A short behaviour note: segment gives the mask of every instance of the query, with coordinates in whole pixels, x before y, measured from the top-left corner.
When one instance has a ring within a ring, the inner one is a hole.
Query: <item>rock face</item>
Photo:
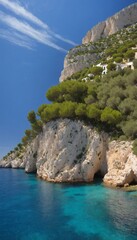
[[[65,58],[64,63],[64,68],[62,72],[61,71],[61,76],[59,80],[61,82],[65,80],[65,79],[69,77],[73,74],[77,72],[82,70],[83,68],[90,67],[90,65],[95,63],[101,57],[101,53],[98,53],[98,48],[93,45],[86,46],[82,45],[80,46],[79,46],[70,50]]]
[[[24,168],[25,165],[23,160],[23,156],[22,153],[19,157],[16,153],[16,151],[14,154],[14,152],[10,154],[6,159],[2,159],[0,162],[0,167],[9,168]]]
[[[89,182],[93,181],[95,173],[104,168],[103,167],[102,164],[105,157],[106,147],[106,139],[105,135],[101,134],[100,135],[91,128],[85,125],[79,121],[72,121],[67,119],[64,121],[57,121],[49,123],[44,127],[44,130],[40,140],[38,152],[37,163],[37,172],[38,176],[44,179],[49,181],[62,182],[78,182],[80,181]]]
[[[47,123],[44,127],[43,132],[28,145],[24,153],[23,158],[19,159],[13,157],[15,156],[10,157],[6,160],[2,161],[0,166],[3,167],[9,166],[15,168],[24,167],[26,172],[33,172],[37,171],[37,175],[42,178],[49,181],[60,182],[89,182],[93,181],[95,174],[99,171],[104,175],[107,171],[105,158],[106,160],[107,135],[103,133],[99,134],[90,126],[86,126],[80,121],[74,121],[67,119],[63,120],[58,120]]]
[[[25,164],[24,169],[25,167],[25,172],[29,173],[34,172],[36,172],[37,168],[36,169],[37,154],[39,146],[39,140],[40,136],[38,136],[31,142],[30,146],[29,144],[24,154],[23,160]]]
[[[107,134],[102,132],[98,134],[91,125],[86,125],[81,121],[74,121],[67,119],[60,119],[58,120],[49,122],[43,127],[43,131],[32,141],[20,155],[15,153],[10,154],[5,160],[0,161],[0,167],[24,168],[27,173],[36,172],[39,177],[45,180],[55,182],[91,182],[94,180],[95,174],[99,172],[102,176],[104,183],[110,186],[122,186],[127,185],[133,182],[137,182],[137,158],[132,151],[132,142],[124,141],[123,142],[115,141],[110,142]]]
[[[94,42],[98,40],[103,37],[103,38],[115,33],[121,29],[129,25],[131,25],[137,22],[137,3],[135,3],[126,8],[125,8],[113,16],[109,18],[105,21],[100,23],[91,29],[86,35],[83,39],[82,43],[85,44],[89,43],[90,42]]]
[[[24,168],[25,165],[24,164],[23,159],[22,159],[18,157],[14,159],[11,163],[11,167],[14,168]]]
[[[134,4],[129,6],[113,16],[109,18],[105,21],[100,23],[94,27],[89,31],[88,32],[84,38],[83,37],[82,45],[76,47],[70,50],[65,58],[64,63],[64,68],[61,74],[59,81],[61,82],[65,80],[73,74],[80,71],[85,68],[89,68],[92,65],[96,64],[97,61],[102,59],[102,58],[106,57],[104,54],[105,49],[109,48],[111,46],[107,45],[107,38],[106,42],[102,40],[101,39],[109,36],[123,29],[128,26],[130,26],[136,23],[137,23],[137,3]],[[111,40],[108,44],[112,44]],[[119,38],[119,43],[120,43],[120,39]],[[98,42],[96,41],[101,40]],[[113,44],[112,47],[113,49]]]
[[[132,143],[130,142],[120,142],[114,141],[110,143],[109,144],[109,148],[106,154],[106,159],[108,167],[108,172],[105,176],[104,179],[104,183],[108,185],[117,186],[123,186],[127,184],[129,184],[133,182],[137,182],[137,157],[133,154],[132,149]]]

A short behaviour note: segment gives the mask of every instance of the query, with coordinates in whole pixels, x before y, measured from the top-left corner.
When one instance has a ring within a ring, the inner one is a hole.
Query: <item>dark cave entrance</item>
[[[94,181],[98,180],[102,181],[103,177],[104,177],[101,171],[100,170],[96,172],[94,176]]]

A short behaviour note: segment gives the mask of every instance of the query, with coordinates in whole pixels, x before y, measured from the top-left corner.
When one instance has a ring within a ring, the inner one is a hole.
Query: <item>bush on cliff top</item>
[[[69,81],[65,81],[61,83],[56,86],[51,87],[47,92],[46,97],[53,103],[49,104],[42,104],[38,109],[37,114],[32,111],[28,114],[28,118],[31,124],[32,129],[26,131],[26,135],[23,139],[23,143],[28,141],[37,135],[41,131],[42,127],[42,123],[46,123],[49,121],[54,120],[58,118],[63,118],[80,119],[85,120],[90,122],[95,126],[110,132],[115,132],[120,135],[124,135],[129,138],[134,139],[137,137],[137,80],[137,70],[132,71],[130,70],[126,70],[118,73],[116,72],[112,72],[103,77],[99,82],[94,81],[82,82],[77,80]]]

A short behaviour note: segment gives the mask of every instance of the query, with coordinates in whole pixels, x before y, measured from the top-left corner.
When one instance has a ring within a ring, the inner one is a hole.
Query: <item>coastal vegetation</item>
[[[137,24],[134,24],[106,38],[102,38],[96,42],[79,46],[71,50],[72,51],[71,58],[72,62],[75,62],[77,55],[93,54],[95,53],[99,54],[100,58],[96,60],[94,64],[92,62],[88,67],[84,67],[82,70],[75,73],[70,76],[56,86],[53,86],[47,91],[46,96],[51,103],[47,104],[45,103],[40,106],[36,112],[32,111],[28,113],[28,119],[30,123],[30,129],[27,129],[20,145],[15,148],[14,151],[21,152],[23,151],[25,146],[35,138],[42,130],[42,128],[47,122],[61,118],[66,118],[82,120],[87,124],[91,124],[99,131],[103,130],[109,133],[111,137],[121,140],[134,140],[133,149],[134,153],[137,154],[137,144],[135,139],[137,138],[137,59],[135,59],[135,54],[137,51]],[[117,64],[123,64],[130,61],[133,61],[134,70],[127,68],[122,69],[117,67]],[[103,75],[103,70],[102,65],[107,63],[107,74]],[[101,67],[96,65],[101,64]]]
[[[96,57],[91,60],[90,59],[92,65],[95,64],[99,63],[106,64],[115,62],[120,63],[121,63],[128,60],[133,61],[136,50],[137,40],[137,23],[130,26],[126,27],[119,31],[105,38],[101,38],[97,41],[95,42],[88,42],[90,43],[80,45],[75,48],[70,50],[67,58],[71,60],[69,61],[75,62],[79,61],[79,56],[87,58],[86,59],[87,62],[88,60],[88,56],[93,55]],[[98,58],[98,59],[95,58],[99,57]]]
[[[109,73],[96,81],[96,80],[84,82],[80,80],[65,81],[61,83],[56,86],[52,86],[47,92],[46,95],[47,99],[52,102],[49,104],[42,104],[38,109],[37,113],[31,111],[28,115],[28,119],[31,124],[31,130],[26,130],[24,138],[22,139],[23,143],[27,143],[29,141],[39,133],[42,129],[42,125],[52,120],[59,118],[63,118],[78,119],[83,120],[88,123],[89,122],[99,130],[104,130],[108,132],[113,136],[121,139],[125,139],[127,138],[132,140],[136,139],[137,135],[137,70],[133,71],[129,69],[125,69],[125,70],[109,72]],[[135,144],[134,149],[137,148]]]

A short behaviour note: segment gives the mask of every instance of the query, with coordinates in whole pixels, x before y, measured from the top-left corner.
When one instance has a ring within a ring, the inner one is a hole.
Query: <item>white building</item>
[[[94,74],[90,73],[89,72],[88,77],[94,77]]]
[[[100,67],[102,67],[103,71],[102,70],[102,75],[107,74],[108,70],[107,68],[107,64],[102,64],[100,63],[95,66]]]
[[[123,71],[124,68],[130,68],[130,69],[134,70],[134,67],[133,62],[122,63],[118,63],[114,62],[116,65],[116,69],[117,71],[120,67]]]

